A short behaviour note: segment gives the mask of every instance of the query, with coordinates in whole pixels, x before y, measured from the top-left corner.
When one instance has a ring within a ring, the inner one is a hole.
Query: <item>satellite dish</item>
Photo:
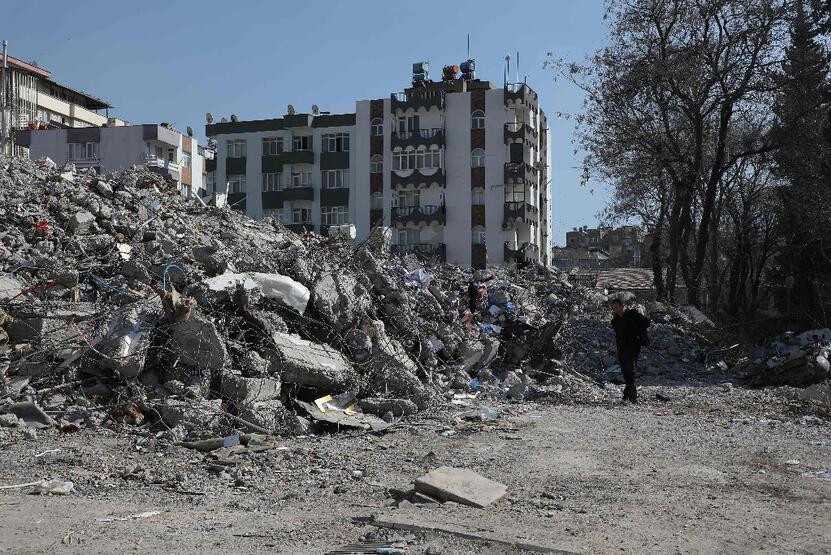
[[[189,125],[186,130],[187,130],[187,135],[190,137],[194,136],[193,135],[193,131],[191,127]]]
[[[237,118],[236,114],[231,114],[231,121],[234,122],[238,122],[238,116]]]
[[[209,112],[207,113],[206,114],[206,120],[207,124],[212,124],[213,122],[213,117],[211,113]]]
[[[220,121],[222,122],[220,123],[227,123],[227,118],[223,117],[222,117]]]
[[[315,104],[313,104],[312,107],[312,111],[313,115],[319,115],[320,111],[318,106]]]
[[[295,115],[295,110],[293,106],[294,105],[289,104],[287,107],[287,114],[290,115]]]

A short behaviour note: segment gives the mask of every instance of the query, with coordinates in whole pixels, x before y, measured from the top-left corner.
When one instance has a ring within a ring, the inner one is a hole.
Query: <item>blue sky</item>
[[[0,27],[0,39],[9,40],[9,55],[36,62],[53,72],[56,80],[105,99],[115,106],[114,114],[135,123],[173,121],[182,131],[189,125],[203,138],[206,111],[217,118],[235,113],[242,119],[280,117],[290,102],[300,111],[309,111],[313,103],[332,113],[353,112],[355,99],[382,98],[408,85],[412,61],[429,60],[432,77],[437,79],[442,65],[462,62],[466,56],[466,35],[470,32],[471,54],[477,61],[477,77],[501,84],[505,54],[520,52],[520,73],[539,94],[551,128],[554,242],[563,243],[565,231],[577,225],[592,225],[608,194],[602,186],[580,187],[579,158],[573,153],[571,120],[557,118],[554,112],[575,113],[583,100],[579,90],[552,79],[551,71],[541,69],[548,51],[579,60],[602,45],[607,34],[602,21],[602,0],[444,1],[425,0],[392,2],[376,0],[328,1],[224,1],[145,0],[141,2],[100,1],[6,0]]]

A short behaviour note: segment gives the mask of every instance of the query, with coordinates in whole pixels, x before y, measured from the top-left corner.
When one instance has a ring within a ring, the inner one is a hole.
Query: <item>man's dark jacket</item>
[[[634,309],[627,309],[622,316],[615,315],[612,320],[611,324],[616,334],[617,349],[619,357],[636,354],[644,343],[643,338],[646,338],[646,332],[651,320]]]

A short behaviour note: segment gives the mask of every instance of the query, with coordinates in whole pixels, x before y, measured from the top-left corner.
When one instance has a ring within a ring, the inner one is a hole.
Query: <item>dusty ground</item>
[[[831,482],[807,476],[803,473],[831,468],[831,426],[826,416],[805,420],[810,410],[773,392],[707,387],[641,388],[645,403],[625,406],[610,398],[571,404],[533,403],[500,406],[505,415],[492,424],[454,420],[459,406],[427,419],[406,422],[387,434],[374,437],[345,431],[331,436],[285,440],[286,449],[248,455],[236,466],[223,467],[202,453],[160,443],[144,436],[98,429],[63,435],[50,431],[28,440],[18,430],[0,429],[0,482],[5,485],[52,477],[75,482],[76,492],[63,498],[28,495],[25,489],[0,491],[0,546],[7,553],[69,552],[249,553],[254,552],[323,553],[357,542],[404,542],[406,553],[519,553],[501,540],[582,553],[717,553],[729,552],[822,553],[831,551]],[[509,495],[484,510],[451,505],[397,505],[414,478],[439,465],[466,467],[509,485]],[[423,530],[436,525],[490,539],[483,541]],[[416,531],[382,529],[371,524],[372,519],[410,524]],[[669,403],[654,400],[658,390],[673,398]],[[159,512],[143,518],[112,520],[151,511]]]

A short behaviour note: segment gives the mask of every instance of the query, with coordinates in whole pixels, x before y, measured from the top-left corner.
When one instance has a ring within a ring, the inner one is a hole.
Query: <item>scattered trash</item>
[[[831,469],[824,469],[826,470],[811,471],[807,471],[802,474],[805,477],[827,481],[831,481]]]
[[[479,410],[479,417],[484,421],[494,421],[501,417],[501,412],[499,411],[483,405],[480,405]]]
[[[790,465],[798,465],[800,464],[800,460],[798,459],[792,459],[785,461],[785,464]]]
[[[148,511],[123,517],[101,518],[95,521],[105,523],[112,522],[121,522],[142,519],[147,518],[161,514],[161,511]]]

